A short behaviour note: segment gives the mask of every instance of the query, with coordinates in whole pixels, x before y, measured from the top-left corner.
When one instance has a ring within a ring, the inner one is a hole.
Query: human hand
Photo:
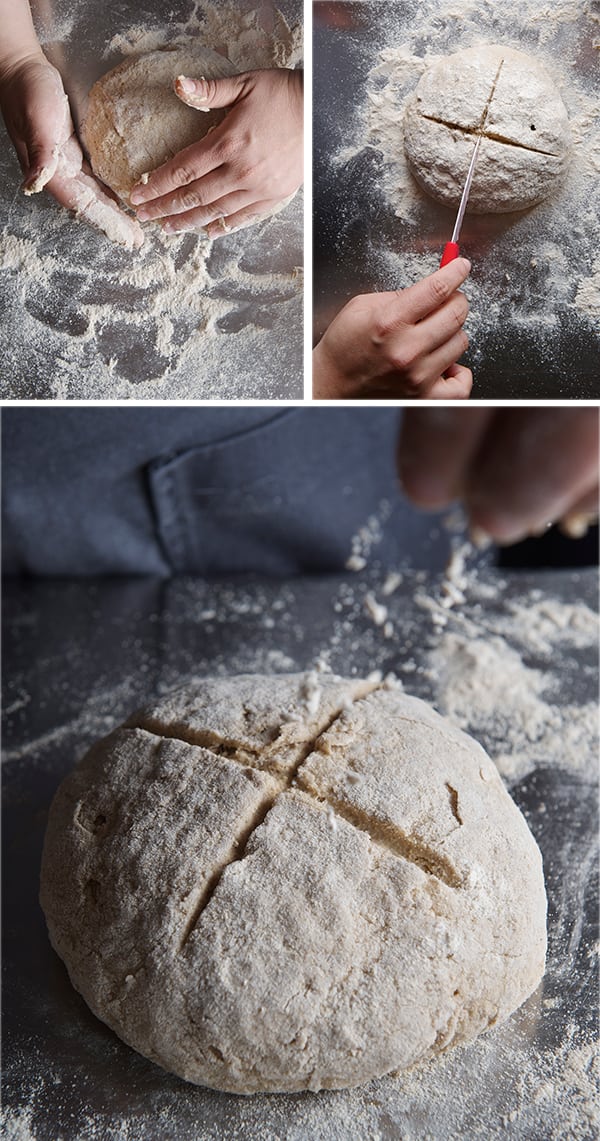
[[[405,492],[418,506],[435,511],[458,499],[463,499],[472,524],[502,543],[512,543],[544,530],[549,523],[560,519],[563,530],[574,536],[584,533],[588,522],[598,514],[599,446],[599,414],[596,408],[484,409],[406,409],[399,440],[398,467]]]
[[[24,174],[23,189],[26,194],[34,194],[46,188],[60,204],[99,229],[113,240],[130,248],[139,247],[143,241],[143,233],[136,220],[128,216],[99,184],[84,161],[83,154],[75,133],[68,101],[59,72],[51,65],[40,50],[17,60],[14,64],[0,69],[0,107]]]
[[[43,189],[56,173],[61,149],[73,131],[68,103],[60,75],[39,49],[18,60],[12,65],[6,65],[0,73],[0,106],[7,129],[16,151],[24,174],[23,190],[30,195]]]
[[[468,312],[468,301],[457,289],[467,279],[471,266],[466,259],[459,258],[408,289],[391,293],[375,293],[354,297],[332,321],[314,352],[314,378],[313,393],[316,398],[370,398],[467,399],[472,388],[472,375],[469,369],[456,363],[468,346],[468,339],[462,328]]]
[[[302,144],[303,112],[302,73],[286,69],[272,69],[212,80],[177,78],[175,92],[184,103],[201,111],[230,107],[223,121],[204,138],[188,147],[151,173],[147,183],[136,185],[130,197],[140,221],[163,219],[163,230],[168,233],[205,228],[210,237],[215,238],[249,225],[272,211],[297,190],[302,180],[303,149]]]

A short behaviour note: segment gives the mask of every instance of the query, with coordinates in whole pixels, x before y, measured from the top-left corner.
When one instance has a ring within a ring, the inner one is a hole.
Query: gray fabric
[[[351,553],[351,538],[372,514],[389,515],[374,555],[385,565],[413,555],[415,565],[440,565],[447,551],[447,539],[430,535],[431,521],[402,502],[393,461],[399,416],[389,409],[269,408],[5,408],[2,419],[3,453],[3,565],[5,572],[50,575],[200,573],[208,576],[244,572],[283,575],[340,570]]]

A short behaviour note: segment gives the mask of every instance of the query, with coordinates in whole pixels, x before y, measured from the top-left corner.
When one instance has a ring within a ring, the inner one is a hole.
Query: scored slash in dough
[[[458,206],[484,111],[492,89],[500,61],[504,61],[489,109],[467,209],[474,213],[518,211],[533,206],[551,194],[567,169],[571,139],[567,112],[553,78],[535,58],[501,45],[481,45],[438,60],[426,70],[406,108],[404,125],[406,153],[412,172],[423,189],[435,199],[453,208]]]
[[[99,79],[90,91],[88,107],[81,131],[94,173],[127,203],[134,185],[144,173],[151,172],[186,147],[199,140],[223,120],[225,109],[201,113],[183,103],[173,91],[174,80],[180,75],[213,79],[234,75],[237,69],[225,57],[199,45],[155,51],[129,58]]]
[[[190,1081],[237,1093],[350,1087],[430,1057],[504,1020],[535,989],[543,973],[546,941],[544,885],[540,851],[490,759],[476,742],[396,686],[317,675],[245,676],[197,681],[141,712],[96,745],[60,787],[51,808],[42,864],[41,899],[53,945],[67,965],[73,983],[94,1012],[140,1053]]]

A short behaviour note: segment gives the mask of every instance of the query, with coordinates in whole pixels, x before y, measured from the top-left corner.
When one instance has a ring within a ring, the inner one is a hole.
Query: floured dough
[[[540,854],[523,818],[480,745],[395,686],[311,674],[205,680],[170,695],[100,741],[60,787],[50,812],[42,866],[41,899],[53,944],[91,1009],[139,1052],[189,1081],[236,1093],[347,1087],[416,1063],[503,1020],[535,989],[543,973],[545,952],[545,895]]]
[[[424,190],[438,201],[457,208],[484,113],[500,63],[504,60],[485,123],[468,209],[475,213],[519,211],[540,202],[553,191],[568,165],[570,141],[568,117],[554,80],[533,57],[500,45],[486,45],[457,52],[434,63],[423,75],[405,111],[405,149],[413,173]]]
[[[146,173],[153,170],[178,152],[204,136],[224,118],[225,110],[200,112],[185,105],[174,93],[173,83],[177,76],[217,78],[236,74],[236,68],[224,57],[206,48],[195,45],[155,51],[127,59],[98,80],[91,90],[82,133],[94,173],[127,203],[133,185]]]

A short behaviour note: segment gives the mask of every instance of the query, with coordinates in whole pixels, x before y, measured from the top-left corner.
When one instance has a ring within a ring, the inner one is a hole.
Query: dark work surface
[[[397,217],[381,186],[383,155],[369,146],[341,163],[334,156],[360,138],[367,75],[381,50],[408,41],[417,55],[461,48],[461,26],[439,14],[439,41],[432,45],[418,36],[419,18],[414,0],[395,6],[362,0],[358,3],[314,4],[314,338],[318,339],[334,316],[351,297],[359,293],[400,289],[410,283],[402,266],[416,255],[439,255],[453,228],[456,212],[440,205],[423,194],[416,227]],[[511,231],[524,214],[467,216],[462,233],[462,252],[473,262],[472,277],[464,292],[482,293],[479,315],[466,321],[472,346],[460,361],[474,370],[473,400],[599,399],[600,393],[600,345],[593,321],[571,306],[577,277],[591,272],[591,265],[568,264],[565,272],[573,279],[564,301],[556,304],[556,320],[547,326],[546,272],[551,270],[542,249],[548,237],[546,215],[539,214],[539,229],[534,209],[522,244],[511,239]],[[568,263],[568,228],[579,220],[565,217],[562,237]],[[485,297],[493,298],[494,318],[486,312]],[[437,261],[431,260],[423,274],[437,268]],[[399,111],[398,138],[402,146],[402,123]],[[536,255],[536,269],[530,266],[531,255]],[[557,46],[562,28],[556,24]],[[511,28],[512,38],[518,39],[519,31]],[[593,75],[586,80],[593,91]]]

